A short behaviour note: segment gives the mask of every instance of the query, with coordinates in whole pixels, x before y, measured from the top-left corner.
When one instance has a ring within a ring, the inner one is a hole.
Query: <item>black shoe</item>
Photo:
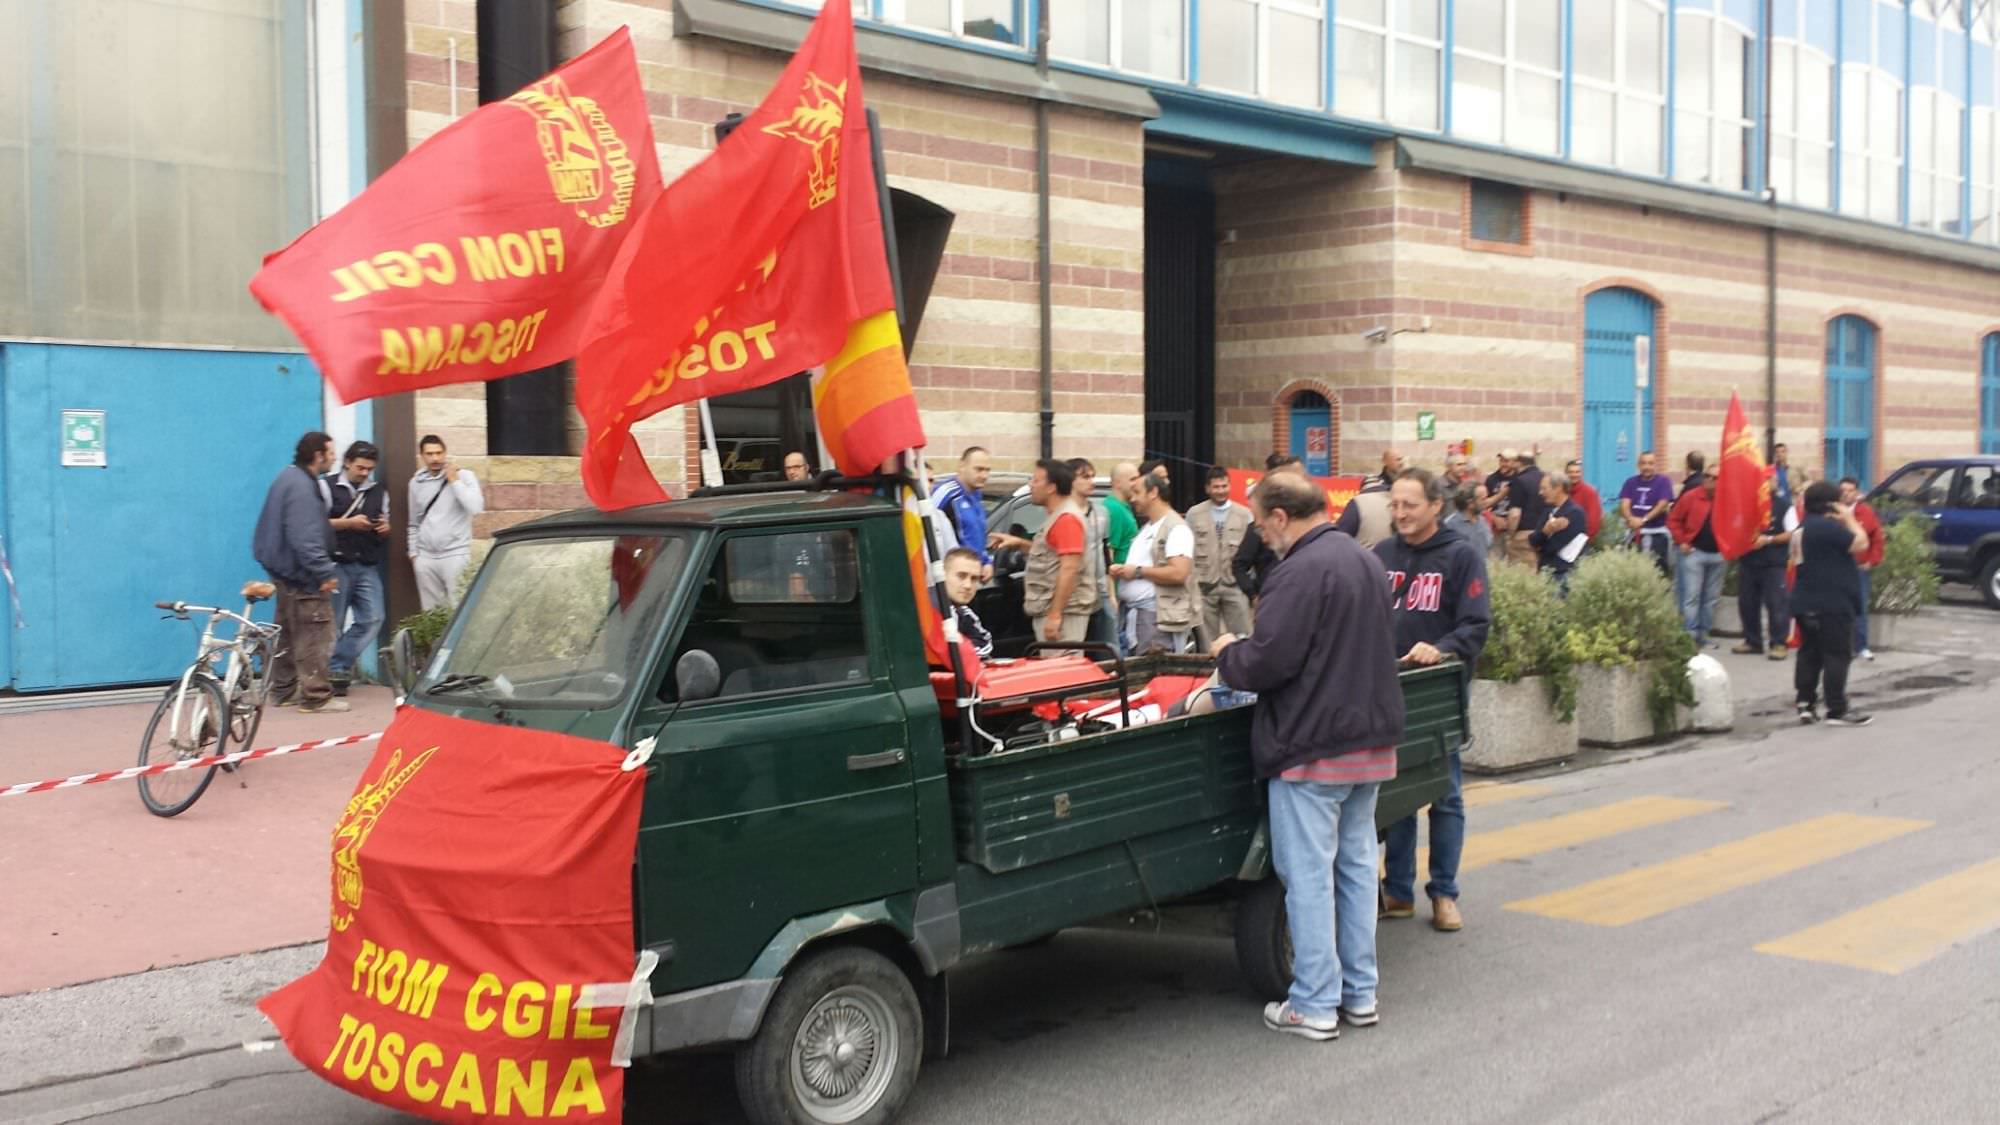
[[[1824,721],[1828,726],[1860,727],[1871,724],[1873,720],[1872,715],[1854,710],[1850,710],[1838,715],[1828,715]]]
[[[1822,721],[1813,704],[1801,702],[1796,705],[1797,717],[1801,724],[1809,725]]]
[[[351,682],[351,678],[343,677],[329,677],[329,683],[334,697],[343,697],[347,696]]]

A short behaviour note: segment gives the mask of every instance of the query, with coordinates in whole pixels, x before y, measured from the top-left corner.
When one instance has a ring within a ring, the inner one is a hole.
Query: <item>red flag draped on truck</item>
[[[1768,472],[1757,450],[1754,436],[1748,426],[1739,397],[1733,391],[1722,435],[1722,452],[1717,467],[1717,481],[1712,517],[1712,531],[1724,559],[1734,560],[1749,552],[1756,537],[1769,524],[1771,496]]]
[[[639,212],[658,196],[661,184],[649,114],[629,34],[623,28],[582,55],[511,96],[461,118],[413,150],[346,206],[267,259],[249,287],[263,306],[283,319],[346,402],[442,384],[489,380],[553,364],[575,356],[593,297]]]
[[[589,428],[582,468],[586,490],[600,508],[615,509],[664,498],[629,431],[634,423],[669,406],[758,386],[833,361],[838,365],[817,391],[822,413],[843,427],[825,435],[842,468],[869,467],[897,449],[921,443],[908,390],[893,314],[894,294],[887,270],[850,11],[845,3],[828,2],[769,95],[710,155],[670,186],[639,220],[633,236],[622,248],[593,311],[578,369],[578,405]],[[893,368],[881,359],[886,339],[897,345]]]
[[[633,950],[632,858],[646,773],[622,768],[627,754],[615,745],[557,733],[471,721],[405,706],[387,729],[331,836],[331,919],[326,954],[317,968],[259,1002],[300,1064],[327,1081],[373,1101],[438,1121],[477,1122],[542,1119],[618,1122],[636,1012],[653,959]]]

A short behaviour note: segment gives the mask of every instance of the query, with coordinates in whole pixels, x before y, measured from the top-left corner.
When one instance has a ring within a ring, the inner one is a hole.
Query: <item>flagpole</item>
[[[701,470],[704,484],[710,487],[720,487],[724,482],[719,451],[719,442],[708,396],[696,400],[701,429],[705,435],[705,447],[701,455]]]

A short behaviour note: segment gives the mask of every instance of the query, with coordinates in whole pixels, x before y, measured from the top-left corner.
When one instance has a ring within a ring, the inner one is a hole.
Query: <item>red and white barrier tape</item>
[[[0,798],[73,787],[132,779],[138,777],[192,769],[202,769],[267,757],[354,745],[379,739],[382,731],[366,734],[262,748],[194,759],[188,759],[111,771],[76,775],[66,778],[16,784],[0,789]]]

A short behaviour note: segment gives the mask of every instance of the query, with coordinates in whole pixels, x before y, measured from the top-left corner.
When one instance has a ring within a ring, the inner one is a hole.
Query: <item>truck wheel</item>
[[[2000,551],[1993,551],[1986,559],[1978,574],[1977,584],[1987,606],[2000,611]]]
[[[880,1125],[893,1120],[917,1081],[924,1045],[923,1018],[916,993],[906,975],[885,957],[863,948],[838,948],[811,957],[790,969],[772,1000],[757,1036],[736,1054],[735,1069],[739,1100],[754,1125]]]
[[[1285,887],[1275,876],[1268,876],[1251,886],[1238,902],[1234,938],[1239,968],[1252,992],[1265,1000],[1282,1000],[1287,996],[1292,982],[1292,948],[1285,907]]]

